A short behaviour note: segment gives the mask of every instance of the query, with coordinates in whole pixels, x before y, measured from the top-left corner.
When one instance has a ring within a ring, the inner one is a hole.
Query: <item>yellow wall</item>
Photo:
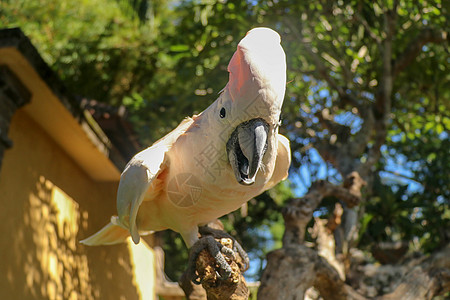
[[[115,212],[115,195],[118,182],[97,182],[92,179],[48,136],[44,130],[21,109],[14,115],[8,135],[15,145],[5,152],[0,172],[0,299],[138,299],[142,289],[135,288],[136,280],[133,275],[135,268],[130,258],[130,245],[91,247],[81,245],[79,241],[102,227]],[[148,280],[150,287],[154,281],[154,275],[151,271]],[[153,270],[152,262],[142,261],[140,262]]]
[[[14,47],[4,48],[0,47],[0,65],[5,64],[31,93],[32,97],[31,101],[22,108],[24,112],[42,128],[50,138],[82,168],[85,172],[89,172],[89,176],[97,180],[106,181],[119,180],[120,176],[120,172],[108,157],[110,151],[97,137],[85,120],[90,115],[86,114],[84,118],[75,118],[62,102],[62,101],[39,75],[23,54]]]

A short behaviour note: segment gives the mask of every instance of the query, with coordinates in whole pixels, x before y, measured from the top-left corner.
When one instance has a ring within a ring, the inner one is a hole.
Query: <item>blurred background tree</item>
[[[185,117],[200,112],[213,102],[228,80],[226,66],[239,41],[251,27],[269,26],[280,33],[288,62],[288,82],[283,112],[282,133],[290,137],[293,159],[289,180],[250,201],[247,211],[238,211],[222,218],[228,231],[241,241],[253,260],[248,276],[257,281],[265,265],[266,253],[281,246],[284,226],[281,209],[289,199],[305,195],[313,182],[323,180],[339,186],[352,171],[357,171],[367,183],[360,206],[351,210],[344,205],[343,223],[334,231],[338,253],[349,255],[351,249],[360,249],[368,263],[377,262],[372,254],[378,244],[399,242],[406,244],[410,252],[431,253],[448,245],[450,237],[449,181],[450,75],[448,68],[448,8],[440,1],[358,1],[354,0],[322,1],[255,0],[251,1],[199,0],[190,1],[110,0],[71,1],[65,0],[2,0],[0,6],[0,27],[21,27],[47,62],[59,75],[73,94],[107,103],[114,106],[125,106],[143,145],[147,146],[172,129]],[[164,247],[172,259],[167,261],[166,271],[173,280],[178,280],[186,260],[184,245],[176,234],[166,233]],[[332,197],[323,200],[314,211],[314,218],[327,219],[333,216],[336,199]],[[317,238],[307,229],[305,238],[314,247]],[[307,227],[312,228],[315,222],[312,218]]]

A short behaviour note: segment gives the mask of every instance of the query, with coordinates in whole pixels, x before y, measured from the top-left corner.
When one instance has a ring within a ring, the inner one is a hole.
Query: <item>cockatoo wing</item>
[[[291,160],[290,141],[284,136],[278,133],[278,149],[276,161],[274,171],[272,176],[268,183],[265,186],[266,191],[271,188],[281,181],[287,178]]]
[[[146,149],[135,156],[127,165],[121,176],[117,197],[117,204],[118,218],[112,220],[118,225],[126,228],[128,227],[134,243],[139,243],[140,237],[136,224],[137,213],[146,193],[146,192],[159,173],[165,169],[165,154],[169,148],[164,145],[157,145]]]
[[[186,132],[193,123],[193,118],[186,118],[171,132],[156,142],[150,147],[140,152],[133,157],[122,172],[117,195],[117,205],[118,217],[112,217],[111,222],[97,233],[81,242],[88,245],[112,244],[122,242],[128,236],[127,229],[131,235],[133,240],[136,244],[140,242],[140,236],[136,221],[137,215],[141,204],[147,194],[153,194],[148,190],[157,187],[157,185],[152,185],[158,177],[169,165],[168,159],[166,154],[171,148],[173,144],[180,136]],[[150,201],[153,199],[145,199]]]
[[[150,147],[137,154],[130,160],[122,174],[118,189],[117,202],[118,217],[119,225],[128,225],[129,230],[133,240],[136,244],[140,242],[140,237],[136,223],[137,213],[147,191],[154,180],[168,165],[166,152],[170,150],[173,144],[193,123],[193,119],[187,117],[180,125],[171,132],[159,140]]]

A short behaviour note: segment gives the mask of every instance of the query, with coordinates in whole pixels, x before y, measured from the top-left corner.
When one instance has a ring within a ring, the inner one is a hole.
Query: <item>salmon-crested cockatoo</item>
[[[117,206],[118,216],[111,217],[111,222],[97,233],[81,242],[87,245],[105,245],[123,242],[130,234],[134,243],[139,243],[141,233],[171,229],[180,233],[186,244],[190,249],[199,239],[198,227],[237,209],[247,201],[272,187],[287,177],[290,164],[290,149],[288,139],[278,133],[281,109],[284,97],[286,84],[286,60],[278,33],[268,28],[256,28],[249,31],[239,44],[228,66],[229,80],[216,101],[200,114],[185,119],[179,126],[148,148],[135,155],[126,166],[121,176],[117,197]]]

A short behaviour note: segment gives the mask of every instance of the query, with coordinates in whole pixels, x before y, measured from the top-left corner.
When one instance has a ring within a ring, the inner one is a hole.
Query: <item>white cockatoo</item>
[[[130,235],[135,243],[140,242],[140,235],[150,231],[170,229],[180,233],[189,248],[198,241],[198,227],[237,209],[248,200],[269,189],[287,177],[290,164],[290,149],[288,139],[278,133],[280,114],[286,88],[286,61],[285,54],[280,44],[280,35],[269,28],[256,28],[249,31],[239,44],[228,66],[229,80],[216,101],[200,114],[184,119],[179,126],[148,148],[135,155],[126,166],[121,176],[117,197],[117,206],[118,216],[111,217],[111,222],[94,235],[81,242],[87,245],[105,245],[123,242]]]

